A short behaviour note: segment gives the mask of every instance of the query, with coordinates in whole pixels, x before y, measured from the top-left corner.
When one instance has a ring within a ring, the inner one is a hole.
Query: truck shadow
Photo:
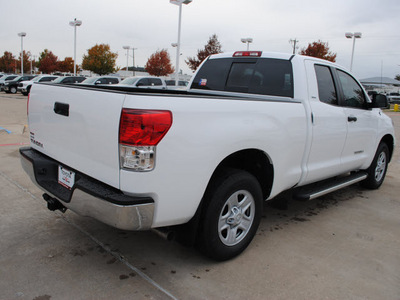
[[[291,199],[279,199],[265,202],[263,212],[262,219],[259,230],[263,232],[268,231],[272,232],[277,230],[281,230],[292,224],[311,221],[315,217],[334,207],[340,207],[341,203],[345,201],[348,201],[356,197],[367,198],[364,194],[364,190],[357,185],[354,185],[343,189],[309,201],[304,202]]]

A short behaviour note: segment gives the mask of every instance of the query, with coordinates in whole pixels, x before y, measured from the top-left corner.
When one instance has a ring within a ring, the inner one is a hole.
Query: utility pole
[[[296,38],[294,39],[290,39],[289,42],[291,44],[293,44],[293,54],[295,54],[296,50],[297,48],[298,50],[298,45],[296,48],[296,44],[299,42]]]

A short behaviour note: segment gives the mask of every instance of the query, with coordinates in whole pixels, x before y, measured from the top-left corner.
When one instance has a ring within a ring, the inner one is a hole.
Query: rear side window
[[[192,83],[191,89],[200,89],[226,91],[239,92],[276,96],[293,97],[293,75],[291,62],[287,60],[263,58],[257,59],[236,59],[229,58],[223,59],[209,60],[204,64]]]
[[[320,101],[329,104],[334,105],[338,105],[338,102],[337,95],[331,71],[329,67],[320,65],[314,65],[317,79],[319,98]]]

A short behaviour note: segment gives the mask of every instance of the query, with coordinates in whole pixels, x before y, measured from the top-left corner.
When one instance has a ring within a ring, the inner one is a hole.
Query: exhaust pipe
[[[60,201],[55,198],[52,197],[46,193],[42,195],[43,199],[47,202],[47,208],[51,211],[59,210],[64,213],[67,209]]]
[[[168,241],[171,241],[175,239],[175,232],[170,229],[171,228],[165,227],[162,227],[158,228],[154,228],[150,230],[152,231],[162,238]]]

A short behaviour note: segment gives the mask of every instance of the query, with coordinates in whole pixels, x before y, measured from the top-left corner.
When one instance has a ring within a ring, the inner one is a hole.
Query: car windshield
[[[67,77],[58,77],[60,78],[57,78],[51,82],[55,83],[60,83]]]
[[[131,78],[127,78],[123,80],[122,80],[120,84],[132,85],[140,78],[134,77],[129,77]]]
[[[38,82],[42,77],[43,76],[39,76],[34,78],[30,81],[34,82]]]
[[[23,76],[18,76],[13,79],[11,80],[18,80]]]
[[[97,80],[98,80],[98,77],[90,77],[92,78],[88,78],[81,82],[82,84],[93,83]]]

